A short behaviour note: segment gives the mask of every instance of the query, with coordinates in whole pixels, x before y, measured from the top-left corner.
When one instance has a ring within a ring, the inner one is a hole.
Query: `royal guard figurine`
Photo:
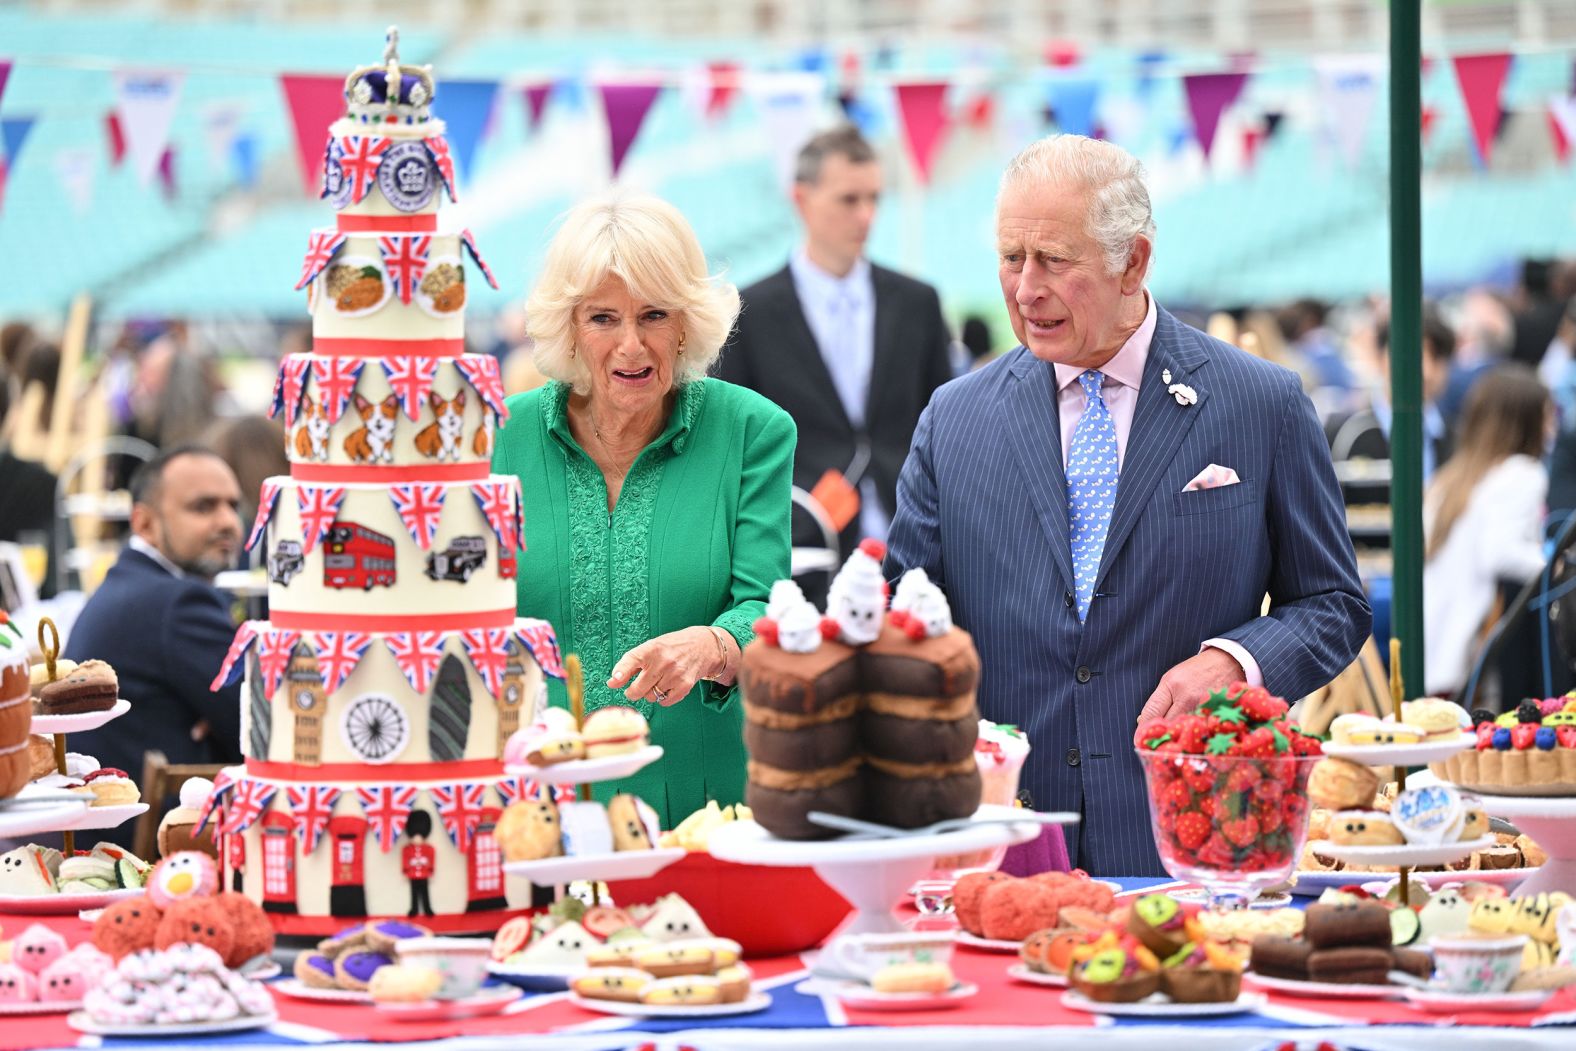
[[[402,850],[402,872],[410,883],[411,895],[410,917],[434,915],[429,894],[429,883],[435,867],[435,851],[428,841],[432,831],[432,816],[427,810],[416,809],[411,812],[406,824],[405,833],[409,840]]]

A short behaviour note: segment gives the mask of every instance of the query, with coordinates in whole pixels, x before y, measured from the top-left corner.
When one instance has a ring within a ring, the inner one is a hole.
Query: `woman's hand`
[[[703,678],[714,678],[723,671],[727,662],[720,658],[717,638],[708,627],[694,626],[658,636],[629,650],[615,665],[607,684],[610,689],[619,689],[634,680],[624,691],[626,697],[633,701],[649,699],[665,707],[678,702]]]

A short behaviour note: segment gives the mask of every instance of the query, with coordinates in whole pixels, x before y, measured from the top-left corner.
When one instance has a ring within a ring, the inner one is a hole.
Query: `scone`
[[[443,984],[443,975],[434,968],[410,964],[394,964],[380,967],[373,974],[367,990],[374,1001],[382,1003],[407,1003],[420,1002],[432,999]]]
[[[721,982],[715,977],[708,975],[684,975],[675,977],[655,979],[643,988],[639,1002],[649,1005],[684,1006],[711,1005],[723,1002]]]
[[[1378,811],[1360,810],[1347,810],[1334,814],[1330,830],[1331,841],[1338,844],[1358,846],[1375,845],[1401,845],[1405,843],[1404,837],[1388,815]]]
[[[1436,698],[1423,698],[1401,704],[1401,721],[1419,729],[1431,740],[1452,739],[1465,731],[1464,709],[1452,702]]]
[[[871,986],[877,993],[917,993],[940,994],[952,988],[956,980],[947,964],[936,962],[924,963],[904,963],[890,964],[877,971],[871,978]]]
[[[1379,776],[1371,768],[1342,758],[1326,757],[1315,764],[1309,775],[1307,789],[1307,796],[1316,806],[1335,811],[1371,807],[1379,787]]]
[[[598,967],[571,980],[570,985],[574,992],[583,997],[636,1003],[641,1002],[643,992],[653,981],[652,976],[646,972],[634,967]]]
[[[30,689],[32,696],[36,699],[39,695],[39,690],[52,681],[49,676],[47,663],[34,664],[30,669]],[[56,679],[63,679],[78,667],[77,662],[66,659],[57,659],[55,666],[55,673]]]
[[[649,727],[645,718],[635,709],[621,705],[611,705],[595,710],[586,716],[581,728],[587,759],[593,759],[635,752],[646,746],[649,740]]]
[[[94,796],[93,806],[117,806],[135,804],[140,801],[140,790],[124,771],[113,768],[101,768],[86,775],[83,779],[85,784]]]
[[[562,837],[557,806],[549,800],[525,800],[512,804],[503,810],[498,820],[495,835],[507,860],[512,862],[557,857],[563,854]]]
[[[58,772],[56,762],[52,735],[30,735],[28,742],[28,756],[30,765],[29,780],[34,780]]]

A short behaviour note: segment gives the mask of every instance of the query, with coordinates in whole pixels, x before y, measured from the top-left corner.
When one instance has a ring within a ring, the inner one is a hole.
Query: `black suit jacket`
[[[790,268],[785,268],[743,291],[739,320],[717,367],[720,378],[756,390],[790,413],[798,428],[793,484],[809,491],[829,468],[846,472],[854,460],[860,437],[847,415],[798,298]],[[918,419],[935,389],[952,377],[948,353],[950,339],[934,287],[875,265],[870,266],[875,303],[874,350],[864,427],[871,456],[866,470],[889,517],[895,513],[897,478],[906,457]],[[857,516],[839,537],[844,555],[861,537]],[[807,531],[796,515],[795,544],[821,545],[819,533]]]
[[[94,731],[70,735],[70,749],[97,757],[103,766],[122,769],[140,783],[145,750],[160,749],[171,763],[240,763],[240,683],[212,693],[209,688],[233,640],[235,629],[226,595],[205,582],[174,577],[146,555],[127,547],[86,604],[70,632],[64,655],[73,660],[103,659],[116,669],[121,696],[133,704],[129,714]],[[134,822],[103,836],[129,845]],[[211,725],[205,741],[193,742],[190,731],[200,719]]]

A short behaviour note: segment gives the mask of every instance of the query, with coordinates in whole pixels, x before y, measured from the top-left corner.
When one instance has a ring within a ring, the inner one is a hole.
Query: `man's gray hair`
[[[797,183],[813,185],[819,181],[824,163],[827,157],[834,155],[842,156],[852,164],[862,164],[874,162],[877,158],[873,147],[853,124],[844,124],[816,135],[802,146],[797,156],[794,175]]]
[[[1136,238],[1143,235],[1153,246],[1156,228],[1142,164],[1136,157],[1112,143],[1079,135],[1061,134],[1038,139],[1019,153],[1008,165],[999,184],[998,199],[1009,190],[1026,186],[1060,186],[1086,189],[1091,194],[1086,224],[1087,233],[1100,245],[1109,275],[1119,274],[1125,269]]]

